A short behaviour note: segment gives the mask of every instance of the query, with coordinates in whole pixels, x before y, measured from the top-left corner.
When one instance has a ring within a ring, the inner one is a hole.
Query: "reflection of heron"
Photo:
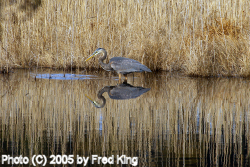
[[[107,55],[107,54],[106,50],[102,48],[98,48],[89,58],[84,61],[86,61],[90,60],[93,57],[98,54],[103,53],[103,56],[99,58],[99,63],[104,70],[109,71],[116,71],[119,75],[119,81],[121,81],[121,75],[122,73],[125,77],[125,80],[127,80],[127,74],[135,72],[145,72],[143,71],[151,72],[151,70],[149,68],[137,61],[132,59],[121,57],[115,57],[111,58],[109,63],[107,64],[103,63],[103,60],[106,59]]]
[[[150,88],[136,87],[133,86],[125,82],[121,84],[119,84],[116,86],[106,86],[104,87],[100,90],[99,91],[97,95],[98,99],[102,100],[102,102],[100,103],[96,102],[86,95],[87,98],[93,103],[95,107],[100,108],[104,107],[106,103],[106,99],[101,95],[106,91],[111,99],[122,100],[136,98],[150,90]]]

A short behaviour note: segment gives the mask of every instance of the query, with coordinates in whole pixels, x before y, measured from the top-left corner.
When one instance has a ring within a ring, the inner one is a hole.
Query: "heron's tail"
[[[152,72],[147,66],[143,65],[139,68],[143,71],[150,72]]]

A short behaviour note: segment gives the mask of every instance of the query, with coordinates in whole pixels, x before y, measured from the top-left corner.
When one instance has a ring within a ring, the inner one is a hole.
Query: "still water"
[[[117,75],[106,72],[84,71],[65,72],[61,71],[39,70],[16,70],[8,75],[0,75],[0,144],[1,166],[12,166],[13,161],[20,164],[22,160],[21,166],[33,166],[32,158],[41,155],[38,159],[37,164],[47,158],[46,166],[59,166],[53,163],[65,164],[65,166],[84,166],[101,166],[114,164],[110,166],[122,166],[122,164],[130,166],[249,166],[249,144],[250,134],[249,130],[250,120],[250,80],[241,78],[192,78],[170,73],[130,74],[127,82],[119,83]],[[25,157],[21,160],[20,156]]]

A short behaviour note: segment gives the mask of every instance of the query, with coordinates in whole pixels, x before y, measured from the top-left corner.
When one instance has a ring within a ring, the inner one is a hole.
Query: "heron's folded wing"
[[[144,65],[137,61],[132,59],[120,57],[115,57],[111,59],[110,58],[110,63],[112,68],[119,73],[126,74],[134,72],[141,72],[145,71],[150,72],[152,71]]]

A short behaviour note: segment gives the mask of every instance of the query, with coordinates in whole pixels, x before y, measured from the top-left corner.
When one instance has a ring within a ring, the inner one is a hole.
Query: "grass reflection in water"
[[[152,89],[137,98],[125,100],[114,100],[106,94],[102,94],[108,101],[103,108],[95,108],[84,95],[87,94],[91,97],[97,97],[97,91],[108,85],[117,85],[116,78],[107,79],[105,72],[97,75],[96,79],[63,80],[57,79],[36,79],[28,72],[19,70],[9,75],[0,75],[0,88],[1,154],[9,154],[15,156],[21,155],[31,157],[35,154],[53,155],[62,154],[68,154],[90,157],[94,155],[111,157],[109,156],[125,155],[129,157],[138,157],[140,166],[176,166],[180,165],[193,166],[207,166],[216,165],[227,166],[238,165],[243,166],[249,165],[249,104],[250,84],[249,80],[238,78],[219,78],[201,79],[184,77],[162,73],[155,75],[150,74],[143,76],[128,79],[129,84]]]

